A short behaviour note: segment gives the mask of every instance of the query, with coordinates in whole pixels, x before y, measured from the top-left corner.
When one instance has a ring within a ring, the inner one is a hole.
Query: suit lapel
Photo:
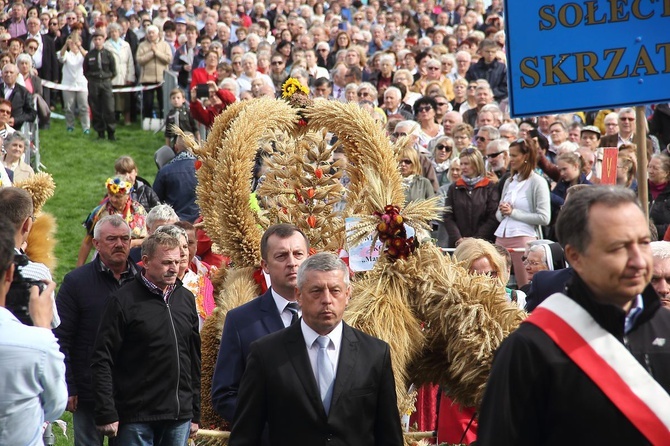
[[[358,357],[358,341],[354,332],[350,327],[343,322],[343,333],[338,364],[331,403],[331,413],[333,412],[332,408],[337,404],[339,398],[345,390],[349,389],[351,382],[350,377],[355,367]]]
[[[320,395],[312,367],[308,355],[304,337],[300,327],[300,323],[296,323],[287,329],[287,338],[286,349],[298,379],[304,388],[306,396],[320,415],[321,417],[326,418],[326,414],[321,400]]]
[[[260,308],[262,313],[262,322],[267,330],[267,333],[273,333],[285,328],[272,295],[271,290],[269,290],[261,296]]]

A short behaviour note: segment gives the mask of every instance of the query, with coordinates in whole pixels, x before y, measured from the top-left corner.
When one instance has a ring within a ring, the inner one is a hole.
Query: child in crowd
[[[129,156],[120,156],[115,162],[114,166],[116,175],[123,176],[127,178],[129,182],[133,185],[131,193],[131,199],[138,202],[144,207],[147,212],[161,202],[148,181],[138,176],[138,171],[134,160]]]
[[[196,122],[190,112],[189,106],[186,101],[184,92],[180,88],[175,88],[170,93],[170,100],[172,107],[168,113],[165,129],[166,146],[171,146],[171,142],[175,137],[176,135],[173,129],[173,125],[185,132],[190,132],[196,135],[196,139],[198,139],[199,132],[198,131]]]

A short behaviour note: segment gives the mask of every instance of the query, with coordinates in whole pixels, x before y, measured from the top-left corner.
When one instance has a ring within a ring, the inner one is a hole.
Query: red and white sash
[[[593,381],[614,404],[653,445],[670,445],[670,395],[650,375],[632,355],[625,346],[596,322],[589,313],[573,300],[559,292],[544,301],[525,321],[534,324],[544,331],[575,364]]]

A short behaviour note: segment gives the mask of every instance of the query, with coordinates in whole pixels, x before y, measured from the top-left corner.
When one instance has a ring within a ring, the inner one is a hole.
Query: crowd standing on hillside
[[[484,274],[506,286],[509,302],[531,311],[551,293],[542,290],[544,274],[571,274],[555,225],[572,192],[602,182],[604,147],[617,147],[616,185],[637,192],[636,113],[630,108],[511,119],[509,113],[503,5],[499,0],[358,1],[148,0],[0,2],[0,135],[3,146],[0,186],[8,187],[35,174],[25,156],[37,126],[48,133],[50,112],[62,106],[68,131],[116,141],[116,127],[155,117],[165,121],[165,146],[155,155],[159,170],[154,186],[139,176],[135,162],[127,156],[119,158],[102,187],[101,201],[85,219],[86,232],[78,257],[78,268],[67,275],[55,302],[63,323],[55,330],[65,357],[69,412],[74,412],[75,444],[99,444],[103,435],[122,436],[126,445],[150,431],[178,445],[197,432],[200,412],[199,329],[214,307],[211,273],[225,265],[225,257],[212,252],[210,239],[196,224],[201,220],[195,194],[197,160],[173,125],[197,141],[206,136],[215,119],[229,104],[264,97],[281,97],[283,83],[291,76],[307,87],[313,99],[356,103],[373,117],[393,141],[406,142],[398,154],[398,168],[406,189],[406,202],[439,196],[446,210],[434,226],[433,237],[442,248],[455,250],[472,274]],[[648,183],[651,239],[670,240],[670,105],[647,106]],[[451,405],[447,389],[426,388],[420,394],[413,420],[421,430],[439,430],[440,441],[473,441],[477,431],[474,410]],[[143,300],[148,315],[158,311],[151,298],[159,295],[164,303],[187,295],[195,298],[159,323],[163,344],[171,334],[179,354],[161,370],[148,368],[165,356],[146,357],[143,347],[159,341],[141,329],[134,333],[132,349],[122,338],[131,299]],[[127,371],[136,366],[160,380],[168,376],[179,383],[176,399],[168,400],[161,385],[149,387]],[[654,270],[652,282],[665,305],[670,305],[670,293],[663,271]],[[266,153],[258,152],[254,185],[262,182]],[[166,73],[174,74],[177,88],[163,92]],[[83,291],[112,297],[92,304]],[[243,365],[231,384],[236,397]],[[18,231],[28,229],[26,219],[14,222]],[[277,328],[290,325],[291,314],[286,313]],[[220,411],[231,422],[234,405]],[[152,395],[145,402],[136,395],[139,391]]]

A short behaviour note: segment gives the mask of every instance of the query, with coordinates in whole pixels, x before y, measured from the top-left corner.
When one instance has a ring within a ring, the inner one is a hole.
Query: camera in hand
[[[15,269],[12,283],[6,297],[6,303],[5,307],[21,322],[25,325],[33,326],[33,323],[29,313],[30,291],[30,287],[37,286],[40,294],[45,290],[47,285],[43,281],[28,279],[21,274],[20,268],[28,265],[29,261],[28,257],[23,254],[16,254],[14,260]]]
[[[196,87],[196,94],[197,98],[208,98],[209,96],[209,85],[207,84],[197,84]]]

